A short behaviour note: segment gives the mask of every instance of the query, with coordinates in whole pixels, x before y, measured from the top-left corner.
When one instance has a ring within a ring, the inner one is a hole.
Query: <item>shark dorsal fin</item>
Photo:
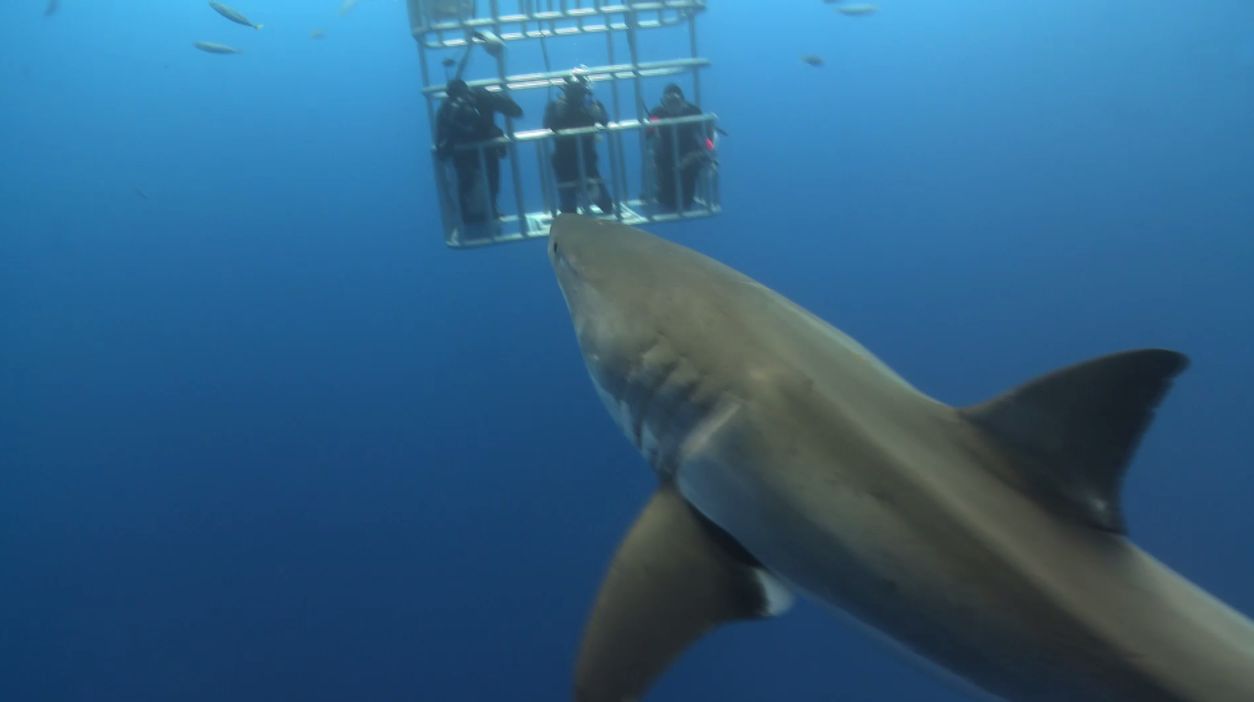
[[[731,537],[696,512],[671,485],[662,484],[622,542],[603,583],[585,632],[576,668],[574,699],[578,702],[620,702],[641,699],[650,685],[686,647],[720,624],[776,614],[789,604],[789,596]]]
[[[1139,440],[1172,379],[1187,366],[1187,357],[1169,350],[1146,349],[1105,356],[1053,372],[983,404],[964,410],[965,415],[989,434],[1017,460],[1021,481],[1058,509],[1102,529],[1117,532],[1125,530],[1119,495],[1124,473]]]

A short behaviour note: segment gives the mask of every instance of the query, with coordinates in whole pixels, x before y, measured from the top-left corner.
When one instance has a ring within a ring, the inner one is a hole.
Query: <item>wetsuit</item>
[[[583,174],[586,179],[588,197],[606,214],[613,209],[612,196],[599,174],[595,134],[577,136],[556,137],[552,162],[557,181],[561,212],[568,213],[577,211],[580,172],[579,153],[583,154]],[[567,87],[557,100],[550,102],[545,110],[544,127],[553,130],[567,129],[608,124],[608,116],[603,104],[584,91]]]
[[[708,129],[705,123],[694,122],[685,124],[660,126],[649,130],[653,143],[654,162],[656,167],[657,199],[660,205],[668,209],[676,209],[676,185],[675,178],[677,170],[680,177],[682,204],[685,209],[692,206],[695,194],[696,180],[707,159],[703,158],[710,146],[708,139]],[[698,107],[681,98],[669,104],[665,103],[654,108],[649,114],[650,120],[695,116],[703,114]]]
[[[437,156],[443,160],[451,158],[457,175],[458,198],[463,221],[467,223],[483,223],[489,215],[494,218],[498,216],[496,203],[500,187],[500,160],[506,154],[504,146],[494,146],[481,149],[455,149],[456,145],[473,143],[503,136],[503,132],[495,123],[495,113],[499,112],[511,118],[522,117],[522,108],[504,92],[489,92],[481,87],[452,96],[442,104],[437,115]],[[480,150],[491,197],[486,201],[481,189],[483,175],[480,171]]]

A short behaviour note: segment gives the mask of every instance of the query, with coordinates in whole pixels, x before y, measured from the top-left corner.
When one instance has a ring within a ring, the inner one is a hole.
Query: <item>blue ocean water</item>
[[[582,366],[562,300],[538,242],[456,252],[442,246],[418,66],[403,1],[365,0],[343,17],[335,0],[237,3],[264,31],[230,25],[200,2],[63,0],[50,18],[39,0],[0,5],[0,548],[0,700],[566,700],[577,637],[611,553],[653,486],[648,470],[602,410]],[[1154,555],[1246,614],[1254,613],[1254,477],[1247,433],[1254,413],[1254,5],[1244,0],[1202,2],[884,3],[876,16],[850,19],[814,2],[758,3],[721,1],[699,20],[701,53],[713,60],[702,97],[730,134],[721,149],[724,215],[656,230],[753,275],[850,333],[925,392],[952,404],[971,404],[1061,365],[1129,347],[1163,346],[1187,352],[1194,363],[1166,399],[1130,470],[1124,498],[1133,537]],[[778,620],[726,627],[699,643],[662,679],[650,700],[957,700],[965,697],[849,624],[806,602]],[[244,54],[218,57],[191,48],[196,39],[235,43]],[[819,69],[798,60],[810,52],[826,59]]]

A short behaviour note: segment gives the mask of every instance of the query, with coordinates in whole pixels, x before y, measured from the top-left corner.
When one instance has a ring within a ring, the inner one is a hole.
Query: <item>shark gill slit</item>
[[[665,385],[667,380],[679,365],[678,358],[666,358],[665,339],[659,336],[657,340],[641,354],[640,358],[629,379],[629,386],[634,384],[639,392],[639,400],[633,413],[630,401],[627,406],[633,440],[637,448],[643,450],[643,433],[647,418],[658,393]],[[658,354],[663,354],[663,361],[649,358]]]
[[[621,377],[616,378],[610,373],[605,379],[605,388],[617,404],[617,417],[624,432],[635,447],[640,448],[639,434],[632,405],[632,396],[638,392],[641,385],[639,378],[645,367],[645,357],[657,342],[645,348],[640,354],[632,358]]]
[[[675,362],[657,388],[649,406],[649,414],[643,423],[647,427],[652,424],[655,448],[647,455],[652,466],[668,474],[673,452],[665,452],[666,446],[676,446],[675,435],[685,435],[704,413],[703,408],[696,402],[701,383],[701,377],[695,366],[682,356],[676,356]]]

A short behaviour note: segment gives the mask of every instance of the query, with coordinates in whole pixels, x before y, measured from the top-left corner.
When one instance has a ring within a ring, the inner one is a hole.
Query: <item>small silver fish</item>
[[[210,0],[208,5],[219,14],[232,22],[258,30],[262,29],[263,25],[254,23],[238,11],[228,6],[214,0]]]
[[[342,16],[345,15],[353,9],[358,4],[359,0],[343,0],[338,13]]]
[[[315,29],[310,32],[310,38],[316,40],[320,40],[326,38],[326,32],[321,29]]]
[[[208,53],[219,54],[235,54],[240,53],[240,50],[228,45],[213,42],[203,41],[198,41],[194,43],[194,47]]]
[[[856,4],[842,5],[832,8],[837,12],[849,16],[868,16],[878,12],[878,5],[868,3],[866,4]]]

